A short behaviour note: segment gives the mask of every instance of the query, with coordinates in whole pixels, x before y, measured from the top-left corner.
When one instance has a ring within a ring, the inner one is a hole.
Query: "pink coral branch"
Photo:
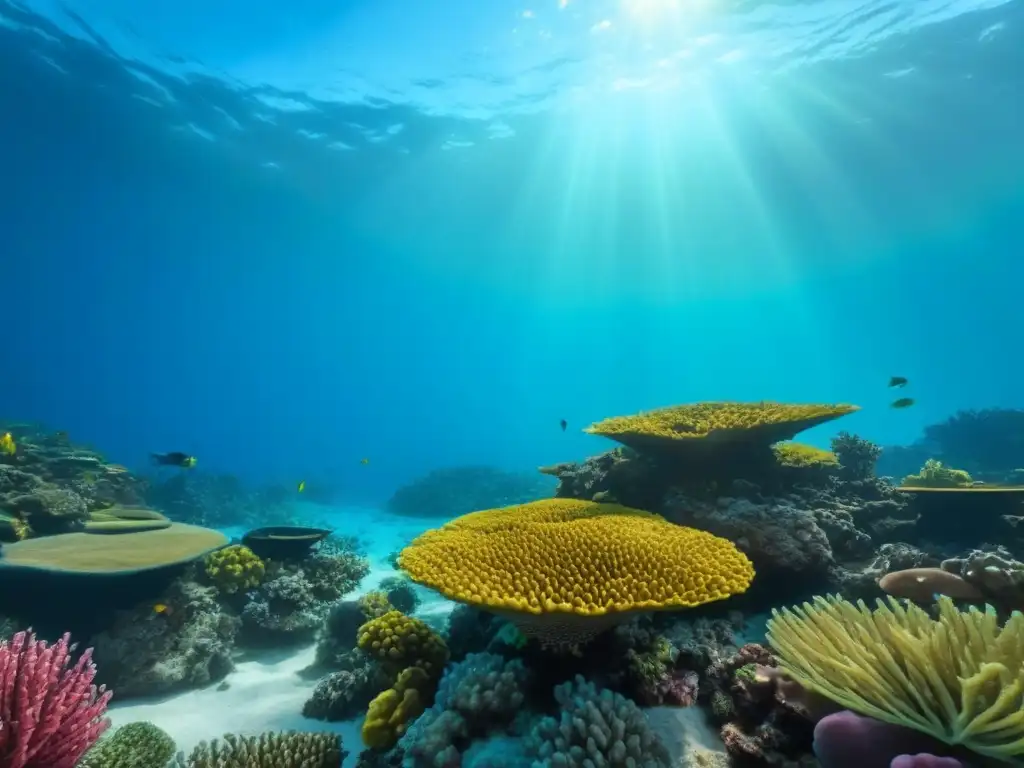
[[[52,646],[37,640],[33,633],[19,632],[9,641],[0,641],[0,768],[71,768],[110,725],[104,714],[112,693],[92,684],[97,670],[91,659],[91,649],[85,651],[73,667],[67,668],[71,652],[70,635],[66,634]]]

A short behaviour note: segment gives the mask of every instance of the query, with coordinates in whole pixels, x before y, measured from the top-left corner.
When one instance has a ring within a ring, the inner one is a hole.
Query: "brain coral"
[[[559,498],[468,514],[418,537],[400,555],[399,564],[416,581],[439,591],[448,598],[510,616],[526,634],[543,634],[551,622],[599,631],[635,612],[689,608],[744,592],[755,575],[750,561],[731,542],[702,531],[675,525],[656,515],[616,505]]]
[[[755,403],[725,402],[705,402],[664,408],[629,416],[613,417],[596,423],[585,429],[587,433],[608,437],[637,450],[675,448],[686,446],[745,442],[765,445],[791,439],[799,432],[856,411],[858,407],[853,405],[803,404],[787,404],[763,401]]]

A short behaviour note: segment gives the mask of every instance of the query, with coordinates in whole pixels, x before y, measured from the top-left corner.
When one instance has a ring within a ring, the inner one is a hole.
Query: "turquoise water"
[[[1020,405],[1020,388],[1011,354],[1020,329],[1021,3],[569,2],[422,5],[404,2],[139,5],[95,0],[64,3],[5,3],[0,10],[0,137],[3,153],[0,274],[7,324],[0,391],[6,412],[58,425],[131,467],[143,464],[150,450],[181,450],[202,456],[203,467],[289,483],[315,473],[335,478],[355,502],[373,502],[430,468],[471,462],[523,469],[588,455],[596,443],[577,429],[603,416],[700,399],[852,401],[865,407],[846,427],[884,444],[906,442],[959,408]],[[907,375],[916,386],[916,407],[893,413],[885,381]]]

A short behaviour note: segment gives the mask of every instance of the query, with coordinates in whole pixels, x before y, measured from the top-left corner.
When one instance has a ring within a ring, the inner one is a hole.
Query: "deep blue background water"
[[[701,398],[856,402],[865,409],[837,425],[885,443],[911,441],[922,427],[964,407],[1024,406],[1019,358],[1024,273],[1024,3],[708,3],[709,10],[636,15],[616,3],[476,4],[465,2],[130,3],[114,0],[27,7],[0,0],[0,284],[4,329],[0,346],[0,410],[6,418],[44,420],[129,465],[141,465],[151,449],[192,451],[205,468],[236,472],[255,481],[328,476],[354,498],[384,498],[399,484],[432,467],[481,462],[519,470],[599,452],[606,446],[578,429],[601,417]],[[911,378],[915,408],[893,412],[885,382],[894,373]]]

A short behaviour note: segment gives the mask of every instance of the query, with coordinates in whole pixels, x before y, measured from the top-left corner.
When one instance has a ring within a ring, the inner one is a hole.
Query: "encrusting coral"
[[[959,611],[949,597],[939,597],[937,620],[915,605],[888,598],[872,610],[862,602],[855,605],[834,596],[773,613],[768,625],[768,638],[779,659],[779,668],[808,690],[822,695],[844,707],[879,720],[920,731],[950,745],[960,745],[978,754],[1007,761],[1019,760],[1024,749],[1024,614],[1016,613],[1001,627],[994,612]]]
[[[207,555],[205,562],[205,573],[212,583],[223,593],[230,594],[247,591],[258,587],[262,581],[265,573],[265,563],[245,545],[231,545]]]
[[[100,740],[77,764],[75,768],[162,768],[176,755],[176,747],[174,741],[166,732],[150,722],[133,722],[120,727],[110,735]]]
[[[555,644],[571,644],[590,637],[640,612],[689,608],[744,592],[755,575],[750,561],[731,542],[705,532],[671,524],[660,516],[615,505],[556,498],[506,508],[472,513],[419,536],[400,555],[400,565],[414,581],[436,589],[449,598],[504,615],[525,633]]]
[[[340,768],[347,753],[343,748],[340,736],[330,733],[289,732],[266,732],[257,736],[224,735],[223,740],[214,739],[211,743],[201,742],[186,759],[180,752],[177,757],[176,764],[179,768]]]
[[[835,453],[809,445],[801,443],[787,441],[773,445],[772,449],[779,464],[786,467],[803,468],[836,467],[840,464]]]

